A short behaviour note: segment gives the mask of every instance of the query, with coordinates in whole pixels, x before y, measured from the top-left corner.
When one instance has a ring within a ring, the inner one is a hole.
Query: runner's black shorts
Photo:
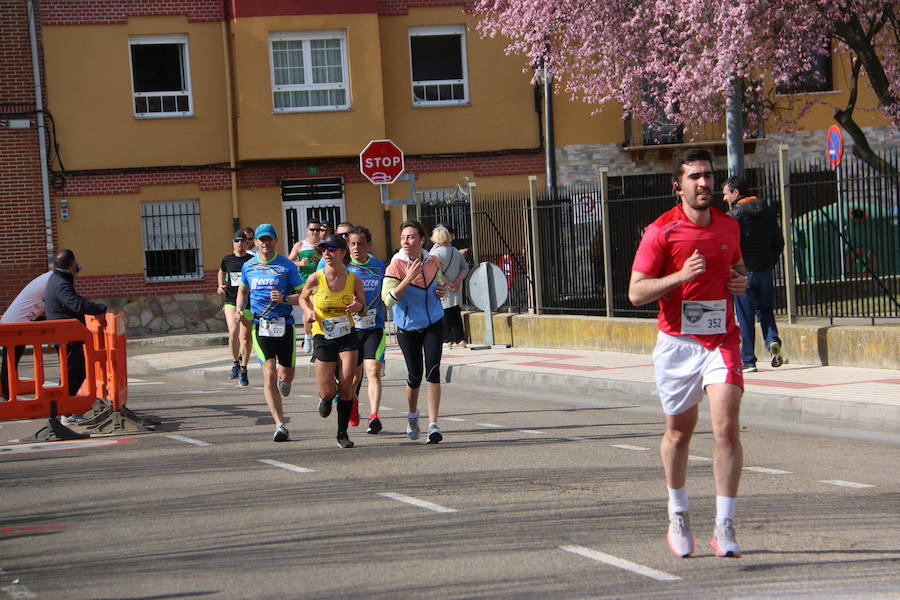
[[[284,334],[279,337],[258,336],[258,322],[254,322],[251,329],[254,349],[261,364],[270,359],[275,358],[278,364],[288,367],[294,367],[296,358],[296,349],[295,328],[294,324],[286,325]]]
[[[326,339],[324,335],[320,334],[314,335],[313,340],[314,349],[313,352],[313,357],[315,361],[330,362],[337,362],[339,354],[343,352],[353,351],[357,351],[359,347],[358,337],[355,328],[349,334],[330,340]]]
[[[357,364],[361,365],[364,360],[377,360],[384,363],[385,348],[386,346],[386,337],[384,332],[384,328],[371,328],[373,329],[357,330],[359,342],[359,350]]]

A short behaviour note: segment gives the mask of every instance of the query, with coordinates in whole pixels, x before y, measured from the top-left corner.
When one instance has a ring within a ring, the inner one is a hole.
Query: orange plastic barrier
[[[10,397],[8,401],[0,401],[0,420],[31,419],[51,416],[51,403],[55,402],[57,415],[80,414],[90,409],[97,398],[108,399],[119,411],[127,401],[127,379],[124,313],[112,314],[107,313],[98,317],[87,316],[85,325],[74,319],[5,324],[0,324],[0,346],[5,347]],[[68,373],[65,346],[69,342],[84,342],[86,380],[74,397],[68,394]],[[59,386],[46,383],[44,351],[46,345],[59,345]],[[30,379],[21,379],[15,364],[15,346],[32,346],[34,377]],[[21,395],[30,395],[34,398],[20,399]]]

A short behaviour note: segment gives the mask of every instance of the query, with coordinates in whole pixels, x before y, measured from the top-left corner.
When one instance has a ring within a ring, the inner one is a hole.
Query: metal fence
[[[559,314],[654,316],[657,312],[656,303],[634,308],[626,296],[632,263],[645,226],[674,204],[670,174],[601,177],[598,184],[561,188],[550,196],[532,180],[530,189],[503,193],[477,195],[467,198],[454,197],[421,205],[419,216],[427,229],[443,222],[456,230],[455,246],[471,249],[470,260],[494,262],[504,270],[510,290],[506,310]],[[875,319],[900,316],[900,228],[898,222],[900,183],[897,174],[878,172],[850,155],[837,169],[817,162],[789,162],[783,150],[779,162],[749,165],[745,173],[751,193],[767,199],[777,212],[790,216],[788,256],[792,256],[793,286],[788,285],[784,260],[776,267],[776,312],[794,317],[859,318]],[[883,155],[890,164],[900,165],[897,149]],[[720,187],[728,174],[717,170],[715,180]],[[716,207],[727,210],[718,189]],[[607,231],[603,228],[604,190]]]

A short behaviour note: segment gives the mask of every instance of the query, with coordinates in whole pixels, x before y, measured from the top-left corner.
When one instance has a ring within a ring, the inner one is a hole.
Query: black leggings
[[[426,374],[426,380],[431,383],[440,383],[440,363],[442,351],[443,325],[442,319],[421,330],[398,330],[397,337],[398,343],[403,353],[408,372],[408,378],[407,383],[410,388],[416,389],[420,387],[423,373],[423,355]]]

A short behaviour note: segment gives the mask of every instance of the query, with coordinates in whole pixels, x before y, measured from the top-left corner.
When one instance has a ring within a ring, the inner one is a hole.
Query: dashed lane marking
[[[689,455],[688,459],[693,461],[700,462],[713,462],[713,459],[711,458],[700,456],[693,455]]]
[[[467,420],[462,418],[448,417],[442,417],[442,419],[446,421],[460,422],[464,422]]]
[[[571,436],[573,437],[567,437],[563,438],[564,440],[571,441],[584,441],[586,438],[575,436]]]
[[[259,459],[258,462],[259,462],[298,473],[309,473],[316,472],[312,469],[311,469],[271,459]]]
[[[567,545],[565,546],[560,546],[560,549],[572,553],[625,570],[660,581],[667,582],[680,581],[680,577],[623,559],[618,557],[581,546],[575,545]]]
[[[839,480],[821,480],[820,483],[844,487],[857,488],[870,488],[875,487],[874,485],[854,482]]]
[[[648,448],[634,445],[624,444],[612,444],[611,447],[627,450],[638,451],[645,451],[650,449]]]
[[[483,427],[497,429],[505,429],[506,427],[499,425],[487,423],[474,423],[477,425]]]
[[[36,598],[38,597],[26,587],[24,584],[20,583],[19,579],[14,579],[10,585],[2,587],[0,587],[0,591],[4,591],[11,600],[28,600]]]
[[[389,492],[383,492],[378,495],[414,506],[440,513],[453,513],[457,512],[456,509],[449,508],[423,500],[401,494]]]
[[[777,469],[768,468],[762,467],[744,467],[743,470],[748,471],[774,475],[781,475],[790,474],[793,472]]]
[[[158,385],[162,385],[165,383],[161,382],[139,381],[135,382],[133,381],[129,381],[128,384],[130,386],[137,386]]]
[[[173,435],[165,436],[173,440],[195,445],[200,446],[209,446],[210,443],[203,441],[179,435]]]
[[[542,431],[533,430],[527,429],[521,429],[516,431],[523,433],[537,435],[547,435],[547,433]]]

